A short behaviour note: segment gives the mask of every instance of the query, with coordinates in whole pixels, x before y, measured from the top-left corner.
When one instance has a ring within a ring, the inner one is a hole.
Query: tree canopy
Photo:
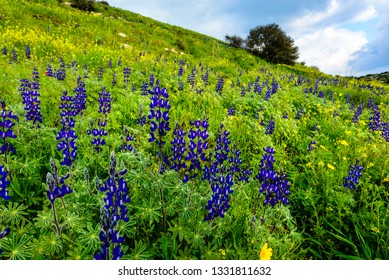
[[[246,41],[246,48],[252,53],[262,58],[267,61],[277,64],[281,63],[291,65],[295,63],[298,58],[298,47],[294,45],[294,40],[285,33],[277,24],[273,23],[268,25],[262,26],[258,26],[252,29],[251,29]]]

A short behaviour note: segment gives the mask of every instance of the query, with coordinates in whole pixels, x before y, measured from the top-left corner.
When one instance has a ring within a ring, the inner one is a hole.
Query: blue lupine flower
[[[345,178],[344,183],[344,187],[355,190],[358,184],[359,184],[359,180],[362,176],[363,167],[360,165],[358,160],[356,160],[356,164],[355,165],[351,165],[350,168],[348,176]]]
[[[178,90],[181,91],[183,90],[184,86],[184,85],[183,81],[180,81],[179,83]]]
[[[360,104],[358,107],[357,111],[355,111],[352,121],[352,122],[357,123],[358,123],[359,116],[361,115],[364,107],[364,105],[365,104],[361,103]]]
[[[133,147],[131,143],[134,139],[130,134],[126,126],[124,126],[124,136],[121,137],[122,141],[122,144],[119,149],[121,150],[119,151],[133,151]]]
[[[97,125],[97,129],[94,124],[94,123],[91,119],[90,122],[91,129],[87,130],[87,134],[94,137],[93,138],[91,144],[93,145],[95,150],[98,152],[102,150],[106,143],[105,137],[109,134],[108,133],[105,129],[107,123],[106,121],[102,121],[98,118]]]
[[[193,89],[196,81],[196,67],[195,65],[192,69],[191,73],[187,76],[187,81],[191,86]]]
[[[102,89],[99,93],[99,112],[104,119],[103,121],[99,118],[97,122],[97,127],[95,127],[95,123],[91,119],[90,122],[91,129],[87,131],[88,135],[93,135],[92,144],[97,152],[100,152],[106,143],[105,138],[109,133],[105,130],[106,124],[107,126],[108,115],[111,109],[111,96],[109,92],[105,91],[105,87],[102,87]]]
[[[265,101],[269,100],[271,96],[271,92],[272,92],[270,88],[268,88],[265,95],[264,99]]]
[[[125,87],[129,82],[130,81],[129,78],[131,73],[131,69],[129,67],[125,67],[123,70],[123,75],[124,79],[123,81]]]
[[[148,84],[147,82],[143,82],[141,88],[141,95],[145,95],[144,96],[148,95],[149,91],[148,88]]]
[[[4,166],[0,166],[0,198],[2,198],[6,200],[10,200],[11,197],[8,195],[7,186],[11,183],[7,180],[7,176],[8,172],[6,171]]]
[[[216,86],[216,89],[215,89],[217,93],[219,93],[221,96],[223,89],[224,85],[224,81],[222,77],[219,76],[218,79]]]
[[[185,161],[185,157],[184,155],[187,149],[186,147],[186,143],[184,138],[186,134],[183,129],[181,129],[180,125],[177,123],[175,128],[173,132],[174,137],[172,141],[170,142],[172,146],[172,150],[173,154],[170,160],[170,168],[178,172],[182,169],[184,169],[187,167]]]
[[[147,116],[143,115],[143,106],[144,105],[140,104],[139,116],[136,123],[140,125],[140,126],[144,126],[146,123],[146,117]]]
[[[234,106],[233,108],[232,105],[228,111],[228,116],[234,116],[235,115],[235,111]]]
[[[49,77],[54,77],[54,76],[52,67],[49,63],[46,68],[46,70],[45,75]]]
[[[22,79],[21,84],[19,90],[22,96],[24,106],[24,110],[26,111],[26,119],[33,121],[33,124],[39,127],[38,123],[42,123],[42,115],[40,111],[41,110],[40,105],[40,101],[39,99],[40,95],[38,91],[39,87],[39,83],[38,80],[39,76],[38,72],[34,69],[33,76],[34,80],[30,83],[27,79]]]
[[[266,128],[265,134],[270,135],[268,134],[273,134],[275,127],[275,123],[273,119],[270,119],[268,124]]]
[[[279,87],[279,86],[276,80],[273,78],[272,80],[272,84],[271,93],[274,94],[276,93]]]
[[[384,141],[389,142],[389,122],[382,122],[381,125],[381,132],[382,130],[381,136],[386,140]]]
[[[154,74],[151,74],[149,80],[149,86],[152,87],[154,86],[154,82],[155,78],[154,79]]]
[[[374,112],[373,116],[370,117],[369,128],[374,131],[380,130],[382,126],[381,117],[380,112],[378,108],[376,108],[376,109],[372,111]]]
[[[240,156],[241,154],[241,152],[237,147],[235,143],[231,151],[228,162],[229,162],[230,166],[228,169],[228,171],[233,177],[234,179],[235,174],[239,174],[242,171],[240,167],[242,164],[242,160]]]
[[[66,195],[72,193],[72,189],[65,183],[68,178],[71,175],[67,174],[65,176],[59,177],[58,172],[58,168],[53,159],[50,159],[50,164],[52,171],[52,173],[47,173],[46,179],[47,191],[47,196],[51,204],[54,205],[54,203],[55,199],[64,197]]]
[[[106,193],[104,200],[104,205],[101,210],[101,218],[102,230],[100,234],[100,239],[103,243],[102,249],[99,254],[94,255],[94,259],[99,260],[106,260],[110,259],[110,248],[112,244],[114,247],[112,251],[112,259],[117,260],[121,258],[123,254],[120,245],[123,241],[124,238],[119,236],[117,225],[119,221],[128,222],[129,220],[127,215],[128,211],[125,204],[130,202],[130,198],[128,196],[128,189],[127,184],[123,177],[128,170],[123,170],[119,172],[116,171],[116,166],[117,164],[115,155],[112,151],[110,161],[110,176],[106,182],[100,188],[100,190]]]
[[[151,89],[149,92],[152,96],[151,95],[150,112],[148,118],[151,120],[150,125],[150,138],[147,140],[150,142],[155,142],[158,147],[158,156],[160,159],[160,173],[162,173],[164,169],[163,162],[164,157],[162,153],[162,148],[165,143],[164,138],[168,130],[170,132],[169,117],[169,111],[170,107],[169,102],[169,98],[166,87],[162,89],[156,86],[153,91]]]
[[[122,65],[122,61],[120,56],[117,63],[118,66],[121,66]]]
[[[56,70],[53,75],[53,77],[55,77],[58,81],[62,81],[66,79],[66,70],[65,68],[61,68],[57,70]]]
[[[104,68],[100,66],[98,70],[98,81],[99,81],[103,78]]]
[[[77,148],[75,140],[77,139],[74,129],[75,124],[74,119],[76,112],[74,104],[74,100],[72,96],[69,96],[67,91],[64,91],[61,97],[61,102],[60,106],[61,114],[61,120],[62,128],[58,133],[56,138],[58,142],[59,141],[57,149],[63,152],[63,161],[59,164],[66,166],[71,167],[76,158],[77,152]]]
[[[290,186],[285,174],[281,171],[280,177],[274,169],[273,164],[275,161],[274,156],[275,152],[273,148],[269,147],[264,148],[265,153],[262,158],[260,162],[260,168],[258,173],[255,178],[259,180],[261,184],[260,192],[265,194],[264,205],[270,204],[273,208],[277,202],[288,204],[289,202],[287,198],[289,194],[289,190]]]
[[[207,118],[202,121],[198,120],[189,122],[193,128],[189,132],[188,136],[189,140],[188,151],[187,155],[185,159],[191,162],[182,181],[186,182],[197,177],[200,173],[202,169],[202,163],[208,161],[207,156],[206,158],[205,152],[208,148],[208,140],[209,135],[207,130],[209,126]]]
[[[298,110],[298,111],[295,116],[296,121],[297,120],[301,119],[303,113],[302,110]]]
[[[233,184],[233,175],[236,170],[237,165],[236,165],[228,171],[227,164],[231,159],[229,156],[230,152],[229,144],[230,146],[229,132],[225,130],[223,125],[221,123],[219,130],[216,143],[214,157],[215,159],[210,168],[206,167],[204,169],[204,175],[203,179],[207,179],[211,185],[212,191],[212,196],[205,208],[208,210],[208,214],[205,218],[205,221],[214,219],[219,215],[222,219],[225,213],[230,206],[229,203],[229,195],[233,192],[232,188]],[[237,161],[233,157],[232,162]]]
[[[262,87],[260,86],[258,82],[259,82],[259,76],[257,79],[258,81],[254,82],[254,93],[256,93],[260,95],[261,95],[262,91]]]
[[[345,95],[346,101],[346,103],[350,103],[351,102],[350,97],[350,93],[348,93]]]
[[[85,84],[81,79],[80,77],[77,82],[78,85],[77,86],[74,90],[75,95],[74,98],[74,107],[76,115],[81,114],[86,108],[86,97],[87,99]]]
[[[178,77],[182,77],[184,70],[182,65],[180,65],[178,72]]]
[[[6,46],[5,45],[2,49],[2,53],[3,55],[7,55],[8,53]]]
[[[13,48],[11,52],[12,54],[10,63],[18,61],[17,60],[17,56],[18,58],[16,50],[14,49]]]
[[[59,57],[60,67],[61,68],[65,68],[65,63],[63,57]]]
[[[11,152],[14,153],[16,152],[14,147],[11,143],[7,142],[7,138],[16,138],[16,136],[12,130],[12,128],[15,124],[15,122],[14,121],[18,119],[17,116],[12,113],[12,111],[8,111],[5,109],[6,105],[4,101],[0,98],[0,105],[2,109],[2,112],[0,118],[0,139],[1,143],[0,150],[1,154],[7,154],[7,152]]]
[[[112,59],[109,59],[107,67],[110,68],[112,68]]]
[[[204,83],[204,87],[207,87],[209,82],[209,74],[208,67],[205,73],[202,77],[203,83]]]
[[[308,148],[308,151],[310,151],[314,150],[314,145],[317,143],[313,140],[312,140]]]
[[[288,119],[288,113],[285,111],[284,110],[283,117],[281,118]]]
[[[31,59],[31,50],[29,46],[27,45],[25,49],[25,54],[27,59]]]

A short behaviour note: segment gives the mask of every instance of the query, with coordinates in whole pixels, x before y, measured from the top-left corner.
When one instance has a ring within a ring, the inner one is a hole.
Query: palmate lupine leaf
[[[16,202],[12,203],[12,202],[8,204],[8,207],[4,206],[1,207],[3,219],[5,220],[7,224],[17,224],[22,220],[27,220],[25,216],[29,215],[28,214],[25,210],[29,207],[28,206],[20,204],[20,205]]]
[[[30,259],[32,255],[31,248],[30,244],[29,244],[32,239],[32,236],[24,235],[23,234],[20,238],[19,236],[15,234],[11,234],[10,236],[3,241],[1,246],[3,251],[2,256],[3,256],[12,260],[23,260]]]

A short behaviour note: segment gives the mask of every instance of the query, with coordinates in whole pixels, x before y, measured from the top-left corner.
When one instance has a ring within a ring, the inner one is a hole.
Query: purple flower
[[[279,176],[274,169],[273,164],[275,161],[274,155],[275,153],[274,149],[270,147],[264,148],[265,153],[262,158],[260,162],[260,168],[258,173],[255,178],[259,180],[261,184],[260,192],[265,194],[264,205],[270,204],[273,208],[277,202],[285,204],[289,203],[287,196],[289,195],[289,191],[290,185],[283,171],[282,170]]]
[[[124,136],[121,137],[122,141],[122,145],[120,147],[120,151],[133,151],[133,148],[131,143],[134,139],[129,133],[129,132],[126,126],[124,126]]]
[[[232,188],[233,184],[233,175],[236,170],[236,163],[239,163],[239,159],[233,157],[229,158],[230,151],[229,144],[230,146],[229,132],[225,130],[223,125],[221,123],[217,137],[216,146],[214,152],[214,160],[211,166],[204,168],[204,175],[203,179],[207,179],[209,181],[212,191],[212,196],[205,208],[208,210],[208,214],[205,218],[206,221],[211,220],[219,216],[223,218],[225,213],[230,206],[229,203],[229,195],[233,192]],[[235,166],[229,169],[226,167],[229,161],[235,162]]]
[[[75,141],[77,137],[74,130],[75,121],[74,123],[74,117],[76,114],[74,103],[74,98],[71,96],[69,96],[67,91],[64,91],[61,97],[61,103],[59,108],[61,109],[61,121],[62,127],[60,131],[58,132],[56,140],[59,141],[57,148],[58,150],[63,152],[63,161],[59,164],[66,166],[71,167],[76,158],[77,152],[77,147]]]
[[[129,67],[125,67],[123,70],[124,82],[123,80],[124,84],[124,88],[129,82],[129,78],[131,73],[131,69]]]
[[[29,46],[27,45],[25,49],[25,54],[27,59],[31,59],[31,50]]]
[[[219,76],[218,79],[216,86],[216,89],[215,89],[217,93],[219,93],[221,96],[223,89],[224,85],[224,81],[222,77]]]
[[[228,116],[234,116],[235,114],[235,109],[231,106],[229,110],[228,111]]]
[[[207,118],[202,121],[198,120],[190,122],[192,128],[189,132],[188,137],[189,138],[188,151],[187,155],[185,159],[190,162],[189,167],[186,172],[184,177],[183,182],[186,182],[197,177],[200,173],[202,169],[202,163],[208,161],[206,157],[205,152],[208,148],[208,140],[209,135],[207,130],[209,125]]]
[[[170,168],[178,172],[182,169],[184,169],[187,167],[185,161],[185,155],[184,155],[187,149],[185,140],[184,138],[186,134],[177,122],[175,130],[173,132],[174,137],[172,141],[170,142],[172,146],[172,150],[173,154],[170,160]]]
[[[129,220],[127,215],[128,211],[125,205],[130,202],[130,198],[128,196],[128,189],[127,184],[123,177],[127,171],[125,170],[118,172],[116,170],[117,163],[115,154],[112,151],[110,158],[110,176],[106,182],[100,187],[101,191],[105,192],[104,204],[100,211],[102,230],[100,234],[100,239],[103,243],[100,253],[94,256],[94,260],[106,260],[110,259],[110,247],[113,246],[112,255],[111,259],[116,260],[120,259],[123,254],[121,250],[120,245],[123,241],[124,238],[119,236],[119,233],[117,227],[119,221],[128,222]]]
[[[275,123],[273,119],[270,119],[268,124],[266,128],[265,134],[269,135],[270,133],[270,135],[273,134],[275,127]]]
[[[0,198],[2,198],[6,200],[10,200],[11,197],[8,194],[8,192],[6,188],[10,183],[7,179],[7,174],[9,173],[5,170],[4,166],[0,166]]]
[[[357,160],[355,165],[351,165],[350,168],[350,170],[348,176],[345,178],[344,183],[344,187],[355,190],[359,182],[360,177],[361,179],[363,167],[360,164],[359,166],[359,161]]]
[[[23,104],[25,105],[24,109],[26,112],[26,119],[33,121],[33,124],[39,127],[38,123],[42,123],[42,115],[40,111],[41,110],[40,105],[40,98],[39,100],[40,95],[38,91],[39,87],[39,83],[38,81],[39,75],[35,67],[33,74],[34,81],[30,83],[27,79],[21,79],[21,84],[19,90],[23,100]]]
[[[151,120],[150,125],[150,138],[147,140],[150,142],[156,142],[159,149],[159,156],[161,160],[163,157],[162,152],[162,148],[165,143],[164,137],[170,129],[169,118],[169,111],[170,107],[169,102],[169,98],[166,87],[161,89],[157,85],[152,92],[152,90],[148,91],[151,95],[150,111],[148,117]]]
[[[12,128],[15,124],[14,120],[17,120],[17,116],[12,113],[12,111],[8,111],[5,109],[6,105],[4,101],[0,98],[0,107],[2,108],[2,112],[0,118],[0,152],[3,154],[7,154],[7,152],[11,152],[15,153],[16,152],[14,147],[11,143],[7,142],[7,138],[16,138],[16,136],[12,130]]]
[[[76,115],[81,114],[86,108],[86,97],[87,99],[85,84],[81,79],[80,77],[77,82],[78,85],[77,86],[74,90],[75,95],[74,98],[74,107]]]

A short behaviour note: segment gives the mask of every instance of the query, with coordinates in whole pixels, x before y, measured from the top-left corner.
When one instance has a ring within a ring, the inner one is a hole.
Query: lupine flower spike
[[[103,243],[101,251],[93,257],[96,260],[109,260],[107,259],[119,260],[123,255],[120,244],[122,243],[124,238],[119,236],[119,233],[117,229],[117,225],[119,221],[127,222],[130,220],[127,216],[128,211],[125,204],[130,202],[130,198],[128,196],[128,191],[127,184],[123,177],[127,170],[125,169],[118,172],[116,170],[117,163],[115,154],[112,151],[110,159],[110,176],[106,182],[100,187],[100,190],[106,193],[104,200],[104,204],[101,210],[101,220],[102,230],[100,234],[100,239]],[[113,248],[111,255],[110,250],[111,244]]]
[[[350,166],[350,170],[348,176],[345,178],[344,183],[344,187],[348,188],[352,190],[355,190],[359,183],[359,180],[362,176],[363,167],[360,165],[358,159],[355,164]]]
[[[16,138],[16,136],[12,130],[13,126],[15,125],[15,121],[18,120],[17,116],[12,113],[12,111],[10,111],[6,110],[6,105],[4,101],[5,100],[0,99],[0,107],[2,110],[0,118],[0,153],[3,154],[7,155],[8,152],[15,153],[15,149],[13,145],[7,141],[7,138]]]

